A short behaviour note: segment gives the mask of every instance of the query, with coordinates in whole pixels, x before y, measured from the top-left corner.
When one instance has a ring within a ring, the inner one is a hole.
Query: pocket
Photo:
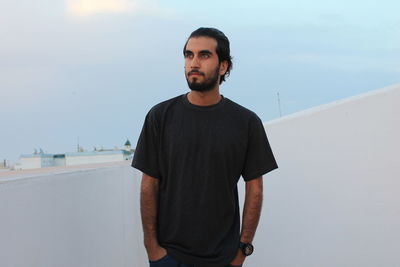
[[[154,261],[150,260],[149,261],[150,264],[153,264],[161,262],[166,260],[169,256],[167,253],[166,255],[159,259]]]

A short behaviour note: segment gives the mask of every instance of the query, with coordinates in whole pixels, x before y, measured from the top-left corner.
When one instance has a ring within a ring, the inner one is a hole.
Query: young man
[[[171,99],[154,106],[147,115],[136,149],[132,165],[143,172],[141,188],[141,211],[145,245],[151,267],[211,267],[242,266],[246,256],[250,255],[253,250],[252,241],[254,237],[260,216],[262,201],[262,175],[278,167],[277,166],[261,121],[256,114],[226,98],[219,93],[219,86],[230,72],[232,65],[228,38],[220,31],[213,28],[199,28],[190,35],[184,47],[185,73],[190,92]],[[237,185],[240,175],[244,178],[246,185],[246,192],[241,232]]]

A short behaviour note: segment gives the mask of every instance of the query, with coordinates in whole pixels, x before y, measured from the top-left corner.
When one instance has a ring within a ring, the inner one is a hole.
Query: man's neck
[[[188,93],[187,97],[189,102],[194,105],[201,106],[208,106],[216,104],[221,101],[221,96],[219,92],[219,88],[215,88],[215,89],[209,91],[203,92],[196,91],[192,90],[192,91]]]

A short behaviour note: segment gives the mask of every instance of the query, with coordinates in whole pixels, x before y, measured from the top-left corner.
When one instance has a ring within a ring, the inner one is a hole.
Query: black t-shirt
[[[225,266],[235,257],[239,246],[240,224],[237,183],[241,175],[247,181],[261,176],[277,167],[262,122],[255,113],[223,97],[219,103],[211,106],[197,106],[190,103],[185,94],[155,105],[147,114],[134,156],[132,166],[155,178],[160,179],[158,219],[158,240],[171,256],[184,263],[199,266]]]

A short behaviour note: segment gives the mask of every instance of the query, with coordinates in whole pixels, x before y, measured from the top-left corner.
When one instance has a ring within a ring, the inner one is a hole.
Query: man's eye
[[[211,56],[208,54],[201,54],[201,58],[208,58]]]
[[[193,56],[194,55],[187,53],[189,54],[185,54],[184,57],[187,58],[192,58]]]

